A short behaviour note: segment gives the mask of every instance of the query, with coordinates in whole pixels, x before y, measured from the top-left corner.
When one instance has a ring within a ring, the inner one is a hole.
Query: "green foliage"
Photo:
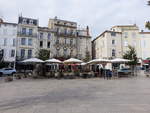
[[[128,46],[129,50],[123,55],[123,58],[131,60],[132,61],[127,64],[131,65],[136,65],[138,62],[136,51],[134,47],[130,46]]]
[[[148,22],[150,21],[146,22],[145,27],[149,29],[150,31],[150,22]]]
[[[91,60],[90,52],[88,51],[86,51],[86,55],[84,61],[85,62],[89,62],[87,61]]]
[[[42,60],[48,60],[50,56],[50,51],[45,49],[40,49],[38,52],[38,53],[37,57]]]
[[[150,5],[150,0],[146,2],[148,2],[148,5]]]

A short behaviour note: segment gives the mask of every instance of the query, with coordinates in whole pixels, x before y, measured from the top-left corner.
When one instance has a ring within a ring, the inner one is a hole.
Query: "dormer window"
[[[30,20],[29,23],[32,24],[33,24],[33,20]]]
[[[23,23],[26,24],[27,22],[27,20],[25,19],[23,19]]]

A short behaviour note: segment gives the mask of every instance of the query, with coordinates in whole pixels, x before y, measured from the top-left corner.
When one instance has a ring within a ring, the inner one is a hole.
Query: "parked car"
[[[0,69],[0,76],[7,75],[12,75],[16,73],[16,69],[10,68],[2,68],[4,69]]]
[[[124,68],[119,70],[118,69],[118,73],[119,77],[121,77],[125,75],[130,75],[132,72],[130,68]]]

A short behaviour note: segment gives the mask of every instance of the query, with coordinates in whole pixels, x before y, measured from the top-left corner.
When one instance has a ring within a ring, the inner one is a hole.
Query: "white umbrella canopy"
[[[81,63],[84,62],[78,59],[72,58],[69,59],[64,61],[63,63],[66,64],[77,63]]]
[[[126,63],[132,61],[130,60],[121,58],[117,58],[110,61],[113,63]]]
[[[53,58],[53,59],[46,60],[45,62],[48,63],[62,63],[60,60],[56,59]]]
[[[31,58],[29,59],[24,60],[21,62],[26,63],[44,63],[44,61],[37,58]]]
[[[111,61],[107,59],[95,59],[90,61],[86,64],[97,64],[110,63]]]

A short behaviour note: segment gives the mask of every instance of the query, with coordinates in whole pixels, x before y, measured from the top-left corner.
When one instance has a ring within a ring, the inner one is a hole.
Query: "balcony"
[[[20,32],[17,32],[17,36],[24,37],[36,37],[37,38],[38,37],[37,33],[33,33],[31,34],[28,32],[24,33]]]
[[[76,33],[69,32],[65,33],[67,32],[56,32],[55,34],[56,36],[67,37],[75,38],[77,36]]]

